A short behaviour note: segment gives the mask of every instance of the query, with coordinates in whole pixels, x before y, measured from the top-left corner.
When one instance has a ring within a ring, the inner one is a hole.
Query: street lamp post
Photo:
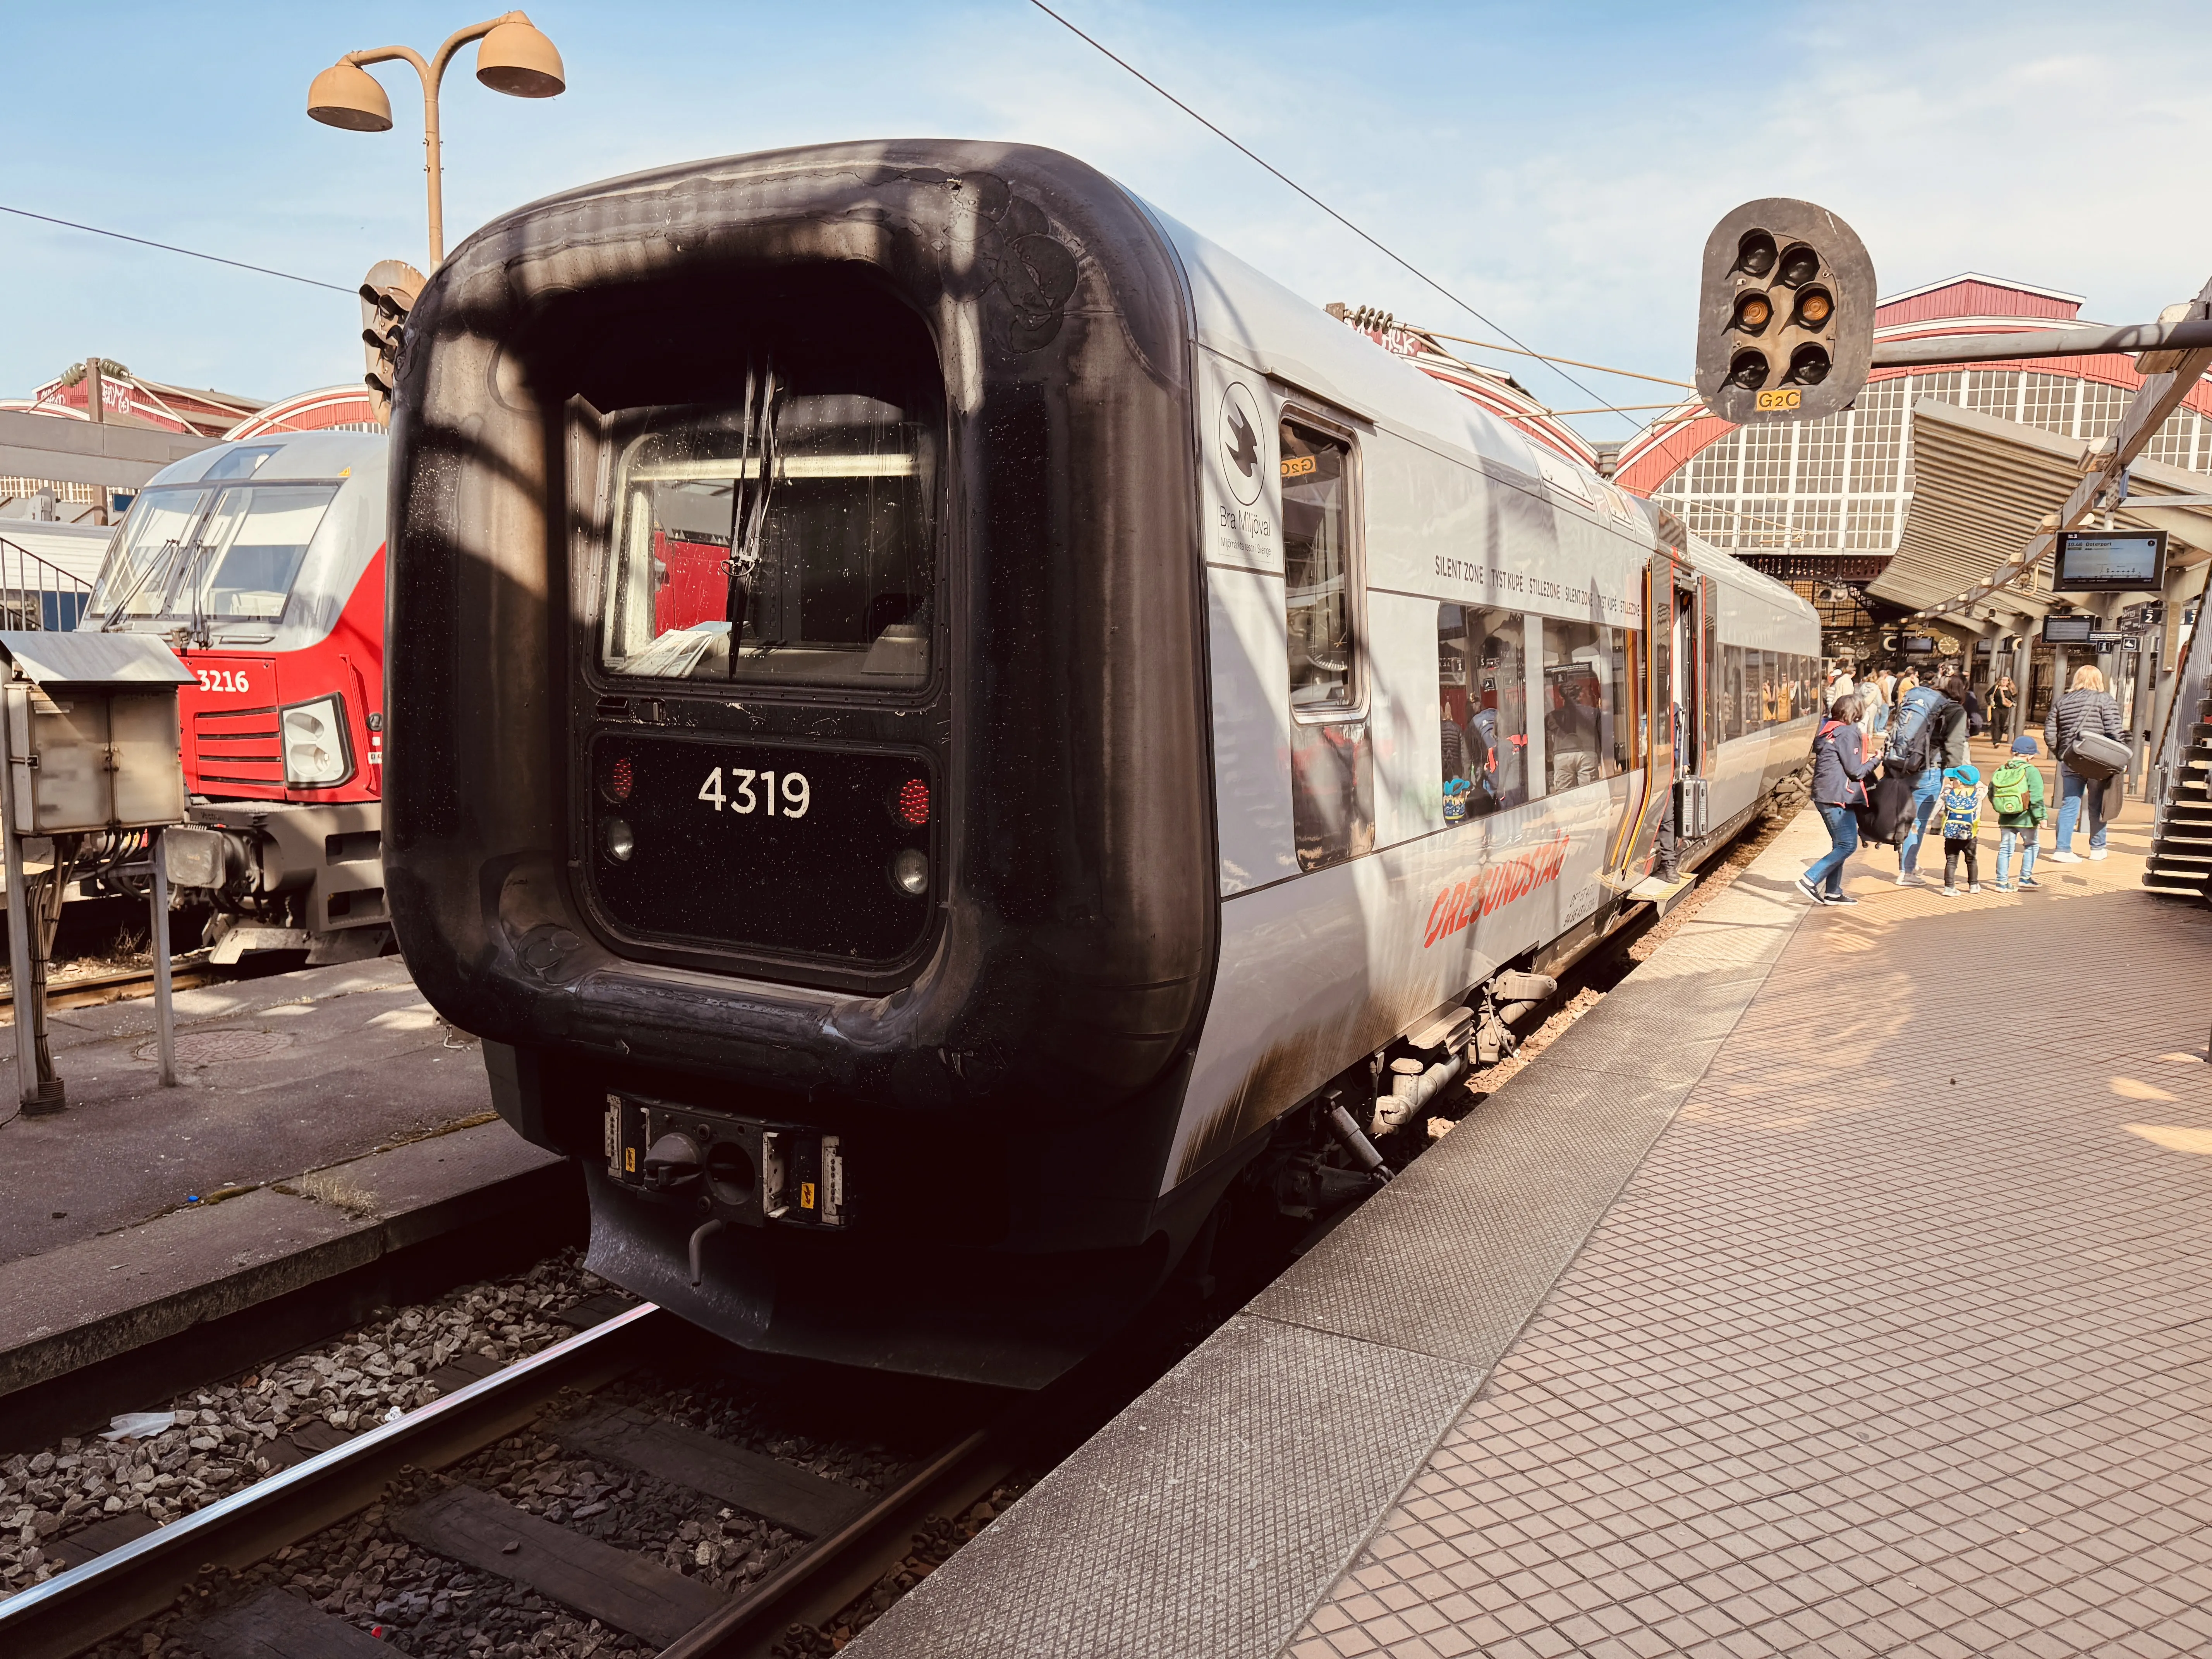
[[[527,99],[556,96],[565,89],[565,70],[556,48],[520,11],[513,11],[453,33],[428,63],[413,49],[397,46],[349,53],[316,76],[309,92],[307,114],[322,124],[351,131],[385,131],[393,125],[389,100],[380,84],[366,71],[365,65],[400,59],[412,64],[422,82],[424,94],[426,166],[428,179],[429,269],[434,272],[443,261],[443,240],[439,92],[444,73],[455,52],[471,41],[481,40],[476,72],[478,80],[495,91]]]

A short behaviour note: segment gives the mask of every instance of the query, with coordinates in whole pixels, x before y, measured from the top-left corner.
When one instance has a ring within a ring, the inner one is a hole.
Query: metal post
[[[103,379],[97,356],[88,357],[85,363],[85,377],[88,391],[88,420],[99,424],[105,422]]]
[[[15,805],[18,779],[9,750],[8,703],[24,693],[12,687],[0,692],[0,849],[4,849],[8,940],[16,1054],[16,1084],[20,1103],[27,1108],[35,1106],[40,1081],[36,1054],[33,1003],[35,994],[21,842],[16,830]]]
[[[172,989],[169,888],[166,872],[162,829],[155,828],[149,836],[152,872],[151,901],[152,914],[151,947],[154,959],[155,995],[158,1034],[160,1081],[163,1087],[176,1086],[174,1023]]]

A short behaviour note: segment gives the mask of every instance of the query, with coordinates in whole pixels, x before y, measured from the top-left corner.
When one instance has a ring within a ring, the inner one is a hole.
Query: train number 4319
[[[794,819],[805,817],[811,805],[811,785],[804,774],[794,771],[780,772],[732,767],[711,768],[698,792],[697,799],[711,804],[718,813],[726,809],[742,815],[763,810],[767,817],[781,816]],[[726,773],[729,781],[726,791],[723,781]]]

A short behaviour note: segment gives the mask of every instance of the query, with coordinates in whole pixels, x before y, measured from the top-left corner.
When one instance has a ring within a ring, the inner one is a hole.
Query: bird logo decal
[[[1231,441],[1228,452],[1230,459],[1241,474],[1248,477],[1254,476],[1259,459],[1256,436],[1241,410],[1232,405],[1228,409],[1227,416]]]
[[[1265,477],[1265,442],[1258,406],[1249,389],[1241,382],[1231,381],[1225,388],[1220,408],[1219,442],[1225,464],[1222,478],[1238,504],[1251,507],[1258,500]]]

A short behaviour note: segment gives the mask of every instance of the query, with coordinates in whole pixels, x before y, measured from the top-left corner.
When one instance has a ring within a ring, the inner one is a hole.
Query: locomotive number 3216
[[[811,788],[806,776],[796,771],[757,771],[752,769],[717,767],[710,769],[698,793],[697,799],[711,804],[718,813],[725,809],[743,815],[763,809],[767,816],[781,816],[794,819],[804,817],[811,804]],[[730,782],[726,793],[723,781],[726,771]]]

